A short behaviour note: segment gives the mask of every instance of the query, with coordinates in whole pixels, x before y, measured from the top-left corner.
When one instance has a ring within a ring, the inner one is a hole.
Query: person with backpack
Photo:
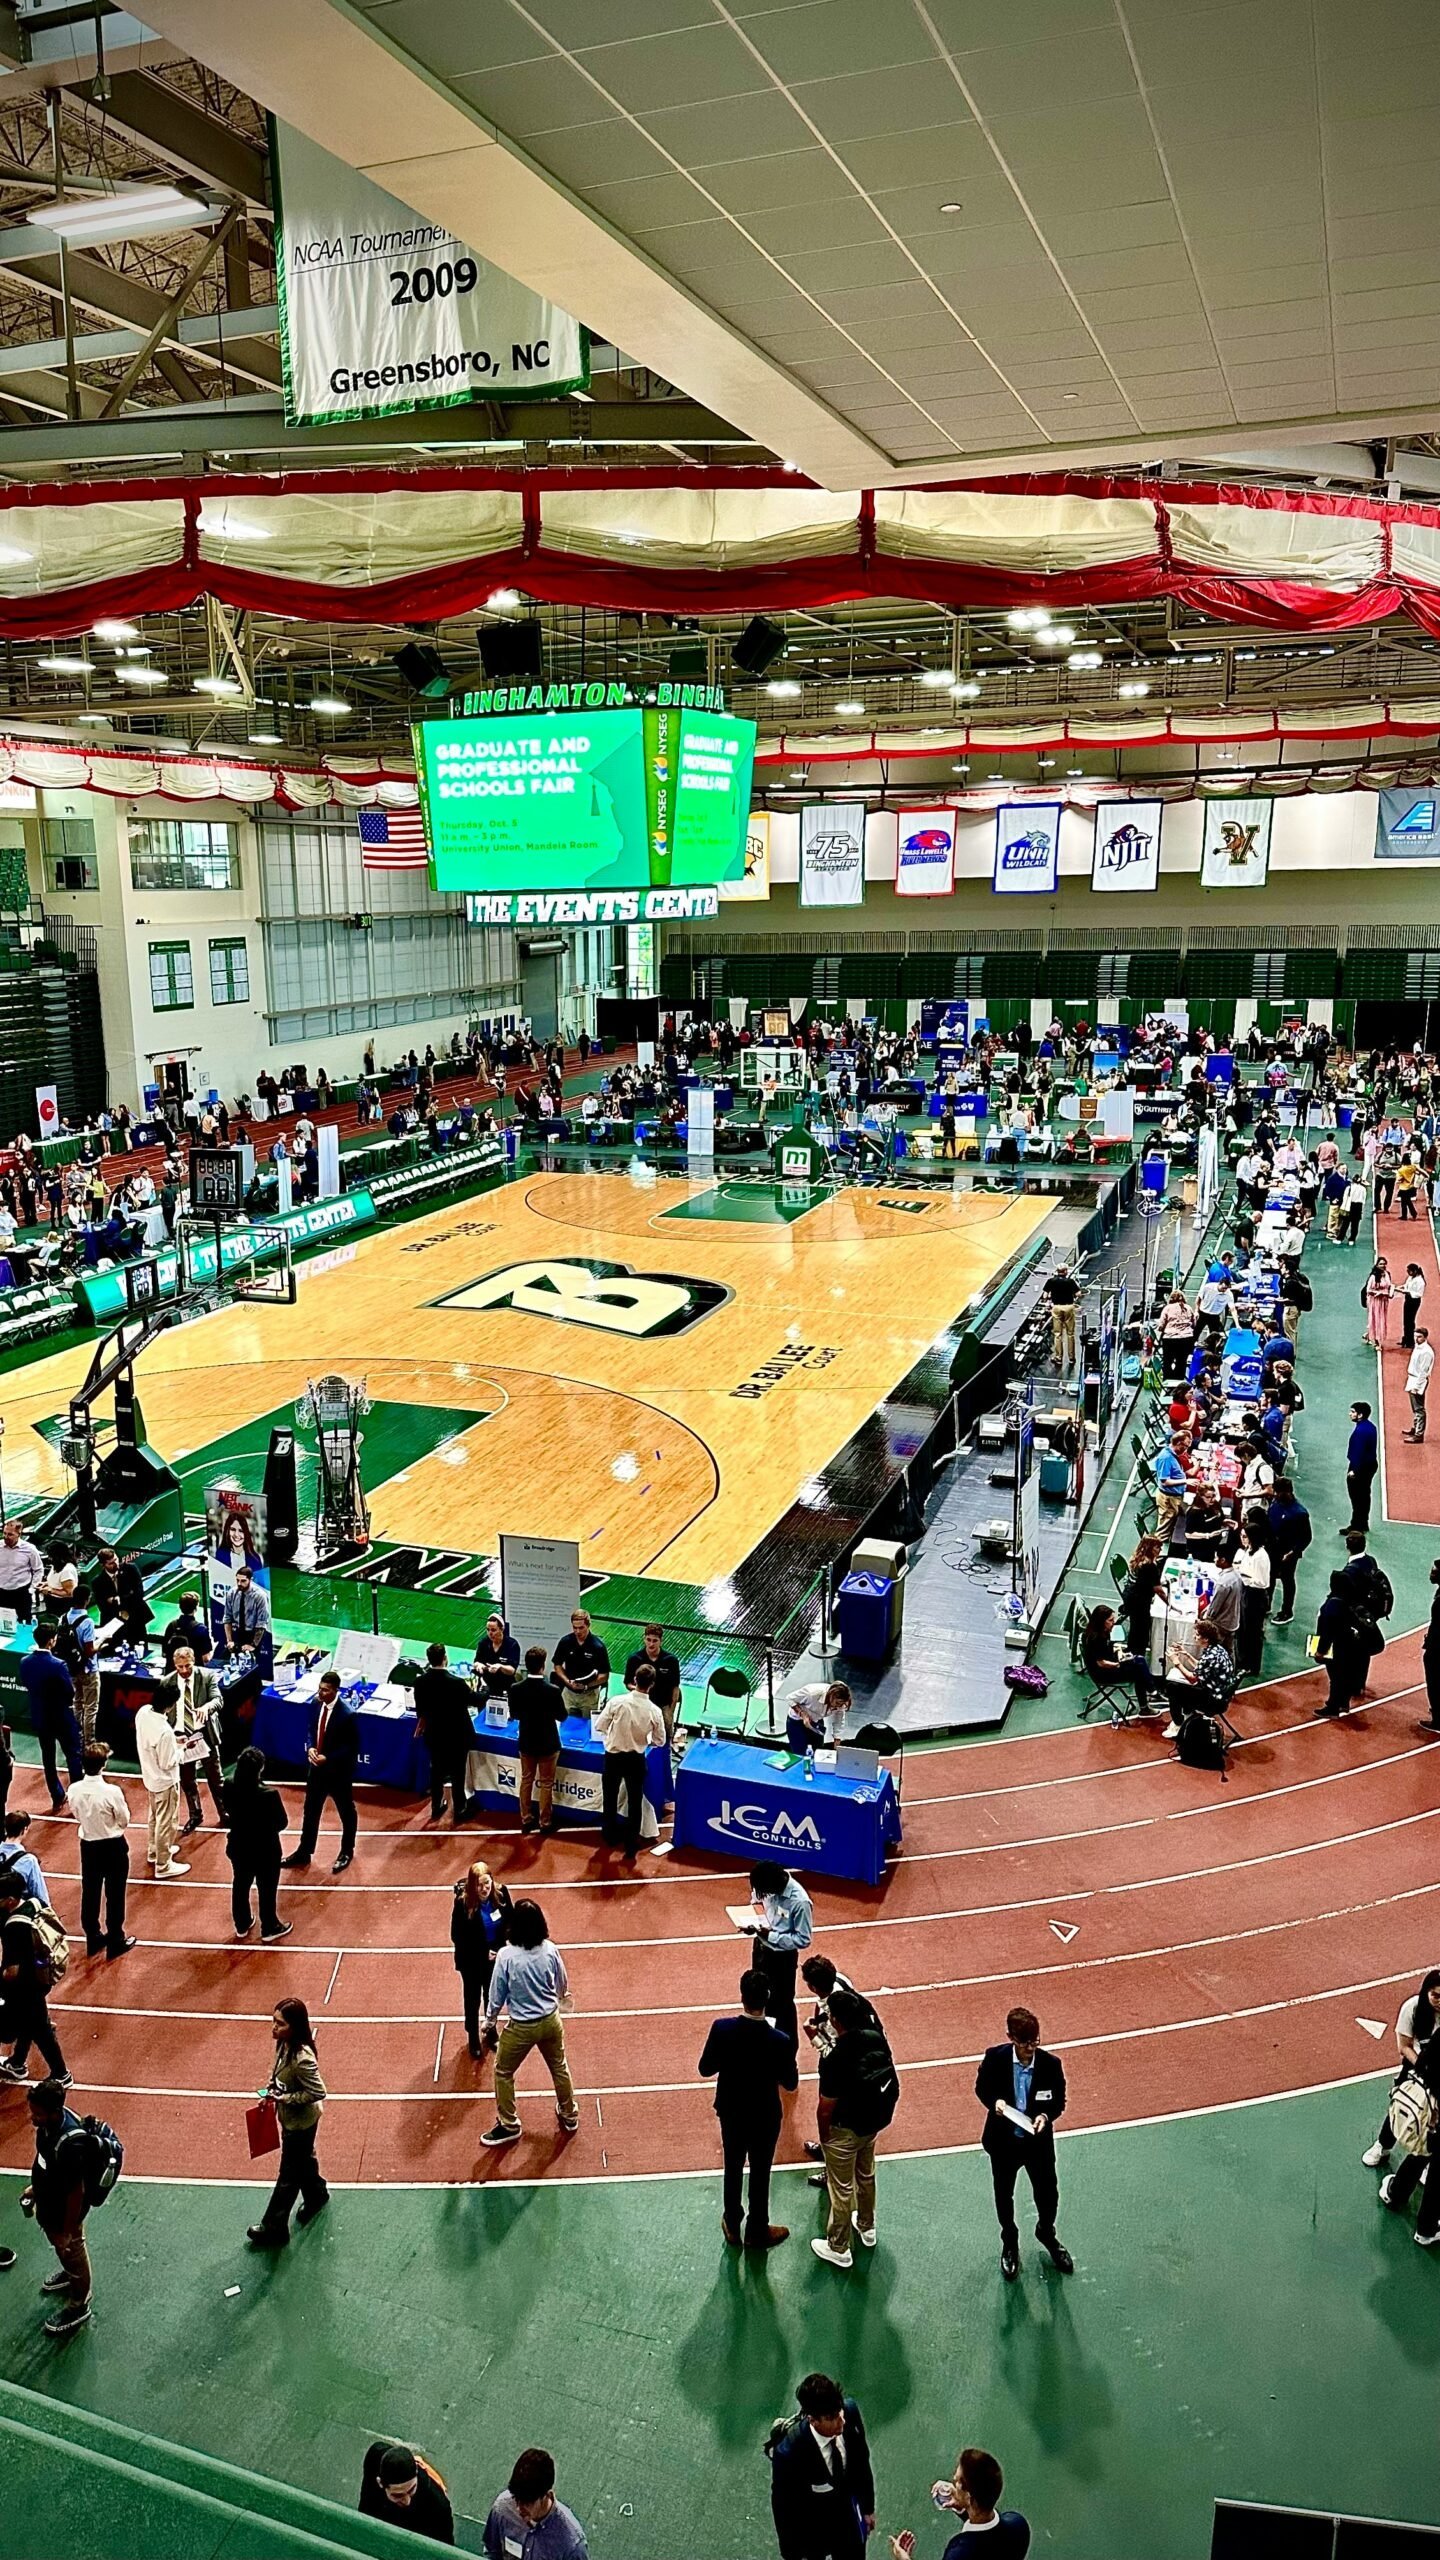
[[[771,2506],[781,2560],[863,2560],[868,2536],[874,2530],[876,2499],[872,2462],[862,2415],[856,2403],[825,2373],[808,2374],[796,2390],[797,2414],[773,2427],[764,2448],[771,2467]]]
[[[1006,2042],[987,2048],[975,2081],[975,2095],[986,2111],[982,2145],[989,2159],[1002,2244],[1001,2269],[1006,2281],[1014,2281],[1020,2270],[1019,2236],[1014,2213],[1015,2188],[1022,2170],[1029,2181],[1037,2213],[1036,2237],[1062,2275],[1073,2272],[1073,2258],[1057,2237],[1058,2188],[1053,2128],[1068,2103],[1063,2063],[1039,2045],[1039,2022],[1033,2012],[1018,2005],[1006,2015]]]
[[[0,2078],[22,2085],[29,2079],[26,2064],[32,2043],[37,2046],[51,2076],[67,2087],[71,2081],[48,2009],[48,1994],[67,1969],[68,1948],[63,1925],[51,1908],[26,1894],[20,1877],[0,1872],[0,2038],[14,2047],[9,2060],[0,2063]]]
[[[1165,1739],[1181,1739],[1186,1726],[1199,1718],[1208,1724],[1216,1724],[1227,1715],[1239,1678],[1229,1648],[1221,1636],[1212,1628],[1207,1613],[1202,1609],[1196,1618],[1194,1650],[1180,1646],[1175,1649],[1164,1687],[1171,1709],[1171,1718],[1164,1730]],[[1211,1755],[1191,1765],[1217,1765]]]
[[[56,1624],[47,1618],[37,1625],[33,1648],[20,1660],[18,1676],[28,1701],[32,1726],[40,1747],[41,1760],[53,1811],[59,1812],[66,1803],[66,1790],[57,1773],[57,1745],[64,1754],[68,1777],[73,1781],[81,1777],[83,1764],[81,1734],[75,1711],[75,1679],[58,1649]]]
[[[79,2118],[66,2105],[67,2079],[52,2077],[31,2088],[29,2101],[36,2148],[30,2181],[20,2199],[22,2213],[33,2216],[59,2261],[57,2271],[42,2285],[42,2294],[60,2296],[55,2312],[43,2323],[45,2335],[61,2341],[89,2322],[92,2315],[93,2277],[86,2236],[87,2214],[105,2202],[120,2177],[124,2149],[111,2127],[95,2117]]]
[[[99,1626],[81,1592],[77,1591],[59,1620],[56,1651],[71,1673],[75,1690],[75,1706],[84,1746],[94,1739],[100,1692],[99,1669]]]
[[[1328,1595],[1318,1614],[1315,1635],[1315,1655],[1328,1671],[1328,1698],[1313,1710],[1317,1716],[1337,1717],[1350,1709],[1366,1685],[1371,1658],[1383,1649],[1385,1640],[1369,1608],[1370,1588],[1350,1582],[1348,1567],[1331,1573]]]
[[[1422,1642],[1422,1665],[1429,1711],[1427,1717],[1416,1721],[1416,1730],[1422,1733],[1440,1731],[1440,1556],[1432,1561],[1429,1579],[1434,1594],[1431,1611]]]
[[[1440,2033],[1440,1967],[1428,1969],[1415,1995],[1402,2003],[1395,2029],[1399,2066],[1392,2086],[1397,2086],[1417,2064],[1420,2050]],[[1388,2167],[1395,2145],[1394,2130],[1388,2109],[1375,2140],[1362,2155],[1363,2165],[1371,2169]]]
[[[835,1989],[828,1999],[828,2024],[835,2041],[820,2062],[817,2119],[825,2169],[829,2208],[826,2234],[812,2239],[812,2252],[826,2263],[847,2271],[853,2264],[852,2231],[868,2249],[877,2246],[875,2138],[892,2122],[901,2090],[889,2045],[869,2005],[857,1993]]]
[[[1415,2058],[1392,2087],[1388,2121],[1404,2156],[1399,2167],[1380,2179],[1378,2199],[1388,2209],[1403,2212],[1418,2186],[1422,2192],[1413,2238],[1422,2248],[1440,2247],[1440,2036],[1432,2035],[1416,2050]]]

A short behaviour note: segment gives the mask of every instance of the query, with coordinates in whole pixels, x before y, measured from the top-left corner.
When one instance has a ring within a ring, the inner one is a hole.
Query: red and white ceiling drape
[[[1169,598],[1204,615],[1304,634],[1343,633],[1400,613],[1440,637],[1440,507],[1234,485],[1055,476],[920,489],[831,494],[777,471],[685,471],[672,472],[385,470],[55,484],[0,493],[0,637],[65,636],[100,618],[179,608],[208,593],[231,605],[325,621],[432,621],[481,607],[496,587],[513,586],[542,601],[697,614],[829,605],[866,597],[915,597],[957,610],[1042,603],[1055,610]]]

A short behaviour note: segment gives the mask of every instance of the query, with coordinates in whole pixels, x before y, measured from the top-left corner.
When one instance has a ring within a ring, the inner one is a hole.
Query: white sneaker
[[[826,2237],[814,2237],[811,2242],[812,2251],[819,2258],[828,2264],[843,2270],[849,2270],[853,2264],[853,2256],[849,2251],[843,2252],[832,2250]]]
[[[866,2249],[874,2249],[878,2244],[878,2232],[873,2224],[869,2229],[855,2225],[855,2235]]]
[[[1177,1737],[1179,1732],[1179,1726],[1173,1716],[1163,1729],[1162,1738],[1173,1739]]]
[[[1388,2175],[1381,2179],[1377,2192],[1378,2198],[1385,2207],[1398,2210],[1393,2195],[1393,2176]]]
[[[156,1870],[155,1881],[169,1880],[185,1876],[191,1871],[186,1863],[176,1861],[172,1859],[168,1866]]]
[[[1383,2168],[1388,2164],[1390,2156],[1389,2150],[1377,2140],[1362,2154],[1362,2164],[1369,2169]]]

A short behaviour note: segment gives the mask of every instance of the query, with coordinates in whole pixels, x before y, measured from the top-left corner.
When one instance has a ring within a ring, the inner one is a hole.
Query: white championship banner
[[[1264,885],[1268,873],[1273,807],[1271,799],[1206,800],[1204,812],[1200,885],[1206,888],[1254,888]]]
[[[805,805],[800,814],[800,904],[802,908],[861,905],[864,895],[865,808],[862,804]]]
[[[1101,806],[1096,813],[1091,882],[1092,889],[1098,892],[1146,893],[1158,890],[1160,846],[1163,804],[1156,800]]]
[[[390,414],[492,397],[548,396],[589,386],[588,338],[579,324],[295,130],[276,121],[272,131],[277,190],[276,252],[286,419],[294,425]]]

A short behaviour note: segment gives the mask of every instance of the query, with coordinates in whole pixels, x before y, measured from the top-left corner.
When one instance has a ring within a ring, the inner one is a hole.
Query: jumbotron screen
[[[754,722],[697,710],[630,706],[623,708],[423,721],[414,732],[434,886],[440,892],[557,891],[710,884],[742,878],[756,733]]]

